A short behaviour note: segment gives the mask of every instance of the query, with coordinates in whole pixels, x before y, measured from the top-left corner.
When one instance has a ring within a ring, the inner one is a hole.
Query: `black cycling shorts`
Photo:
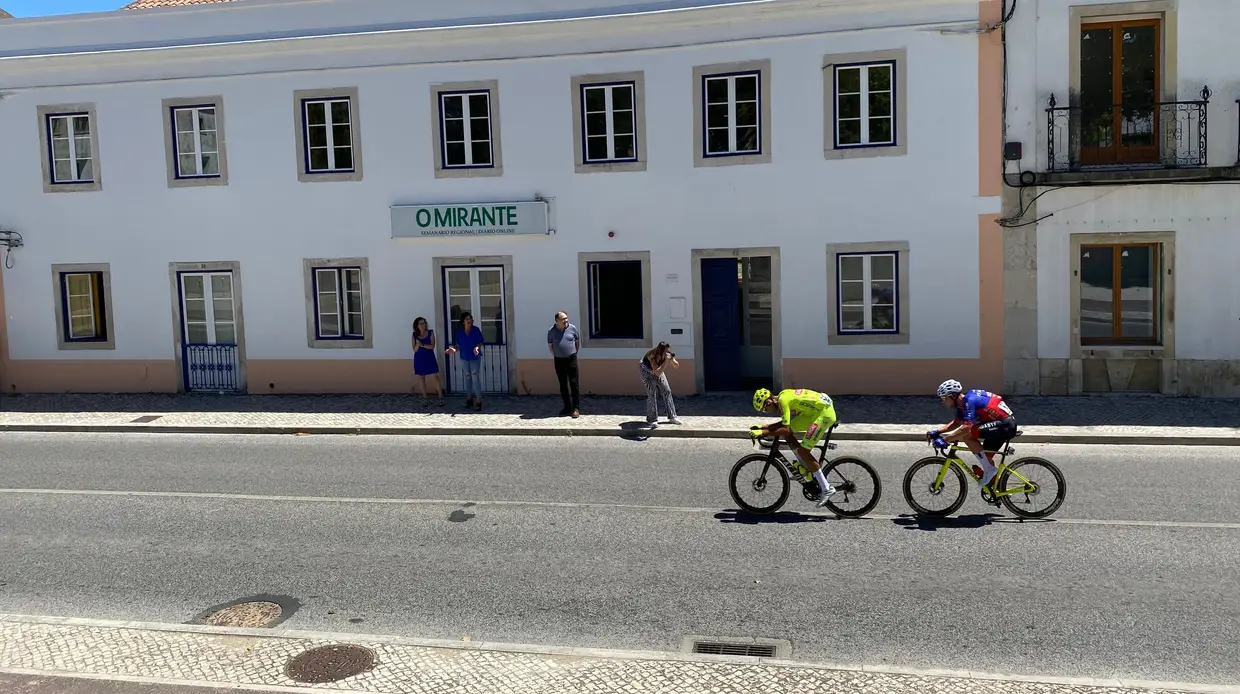
[[[1003,444],[1011,440],[1017,432],[1017,424],[1014,417],[1009,417],[1002,420],[990,421],[979,425],[974,428],[976,438],[980,441],[985,451],[997,452]]]

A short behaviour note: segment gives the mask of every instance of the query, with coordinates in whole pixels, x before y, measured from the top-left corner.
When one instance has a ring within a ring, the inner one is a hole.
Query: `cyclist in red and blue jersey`
[[[1000,396],[985,390],[975,389],[964,392],[962,385],[956,380],[947,380],[938,387],[937,394],[945,406],[955,410],[955,418],[940,430],[928,432],[927,438],[932,439],[940,437],[947,441],[962,441],[978,459],[982,473],[980,483],[983,487],[990,484],[997,472],[987,453],[994,454],[1005,443],[1013,438],[1017,431],[1017,427],[1013,412]]]

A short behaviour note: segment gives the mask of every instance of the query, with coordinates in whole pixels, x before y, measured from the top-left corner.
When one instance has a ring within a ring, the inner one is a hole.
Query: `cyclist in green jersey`
[[[775,396],[765,387],[754,392],[753,405],[758,412],[779,412],[782,418],[779,422],[751,428],[751,436],[757,437],[764,435],[782,436],[795,450],[802,462],[811,472],[821,490],[817,503],[818,508],[824,506],[836,490],[826,479],[811,452],[837,421],[832,400],[827,394],[805,389],[785,389]],[[799,430],[805,430],[805,437],[799,443],[795,433]]]

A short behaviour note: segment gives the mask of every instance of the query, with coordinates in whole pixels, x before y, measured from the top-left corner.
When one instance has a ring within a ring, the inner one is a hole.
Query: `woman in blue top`
[[[461,326],[456,332],[453,343],[445,350],[445,354],[460,353],[460,363],[465,381],[467,396],[465,407],[475,406],[478,411],[482,410],[481,351],[484,340],[481,329],[474,325],[472,314],[464,311],[460,316]]]

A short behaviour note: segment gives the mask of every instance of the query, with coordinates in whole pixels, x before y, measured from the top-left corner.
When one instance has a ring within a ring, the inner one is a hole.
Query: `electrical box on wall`
[[[1023,145],[1019,142],[1006,142],[1003,151],[1004,161],[1020,161],[1023,157]]]

